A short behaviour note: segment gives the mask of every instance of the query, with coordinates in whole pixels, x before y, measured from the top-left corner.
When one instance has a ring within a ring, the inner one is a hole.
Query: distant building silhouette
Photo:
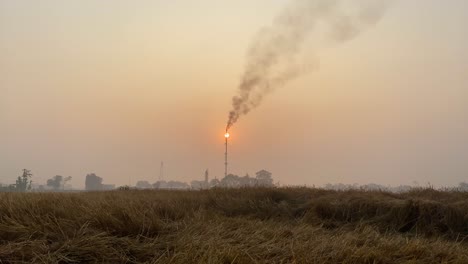
[[[190,189],[190,185],[184,182],[176,181],[167,181],[169,182],[163,181],[158,181],[152,185],[154,189],[175,189],[177,190]]]
[[[256,173],[256,177],[250,177],[248,173],[242,177],[233,174],[229,174],[219,180],[215,177],[214,179],[209,180],[209,173],[208,168],[204,174],[204,180],[195,180],[191,181],[189,185],[183,182],[173,181],[157,181],[156,183],[152,184],[152,188],[157,189],[190,189],[199,190],[208,189],[216,187],[229,188],[252,187],[258,186],[267,187],[274,187],[272,173],[265,170],[261,170]],[[140,181],[137,185],[138,188],[146,188],[143,186],[148,186],[146,181]]]
[[[199,190],[202,189],[207,189],[211,187],[210,184],[209,179],[209,175],[208,168],[205,172],[204,177],[204,181],[199,181],[197,180],[191,181],[190,186],[193,189]]]
[[[95,174],[93,173],[86,175],[85,185],[85,189],[88,191],[94,191],[101,190],[103,189],[103,185],[102,183],[103,179]]]

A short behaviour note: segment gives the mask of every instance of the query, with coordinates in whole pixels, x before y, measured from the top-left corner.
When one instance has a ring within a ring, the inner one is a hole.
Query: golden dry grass
[[[0,263],[30,262],[37,263],[153,263],[468,263],[468,193],[458,192],[445,192],[428,189],[399,194],[381,192],[347,191],[341,192],[302,188],[252,188],[248,189],[218,189],[203,191],[120,191],[81,193],[0,193]]]

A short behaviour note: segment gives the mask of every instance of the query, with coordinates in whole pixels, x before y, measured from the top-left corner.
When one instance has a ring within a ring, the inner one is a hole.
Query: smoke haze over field
[[[328,183],[397,185],[429,182],[437,186],[455,185],[468,179],[468,51],[468,0],[392,1],[373,0],[312,1],[266,0],[242,0],[230,1],[208,0],[100,0],[65,1],[61,0],[0,0],[0,184],[12,184],[23,168],[32,170],[34,183],[43,184],[56,175],[70,176],[73,187],[84,187],[87,174],[94,173],[104,179],[103,184],[126,185],[142,180],[152,183],[158,180],[162,160],[165,180],[184,181],[203,180],[205,169],[209,169],[211,178],[224,175],[224,135],[229,111],[234,110],[233,121],[241,115],[241,121],[230,128],[229,172],[241,176],[266,168],[280,184],[314,185],[319,186]],[[234,94],[238,100],[237,106],[231,106]],[[261,102],[261,108],[250,111]]]
[[[226,131],[243,115],[248,113],[262,102],[264,96],[278,87],[282,86],[302,73],[307,68],[298,64],[297,57],[301,51],[303,42],[319,23],[324,23],[330,37],[338,43],[353,39],[367,26],[372,25],[379,21],[385,11],[388,1],[354,1],[324,0],[291,0],[284,10],[274,20],[273,24],[260,30],[252,42],[247,55],[247,65],[239,86],[238,93],[232,100],[233,109],[229,113]],[[313,65],[314,62],[307,62]]]

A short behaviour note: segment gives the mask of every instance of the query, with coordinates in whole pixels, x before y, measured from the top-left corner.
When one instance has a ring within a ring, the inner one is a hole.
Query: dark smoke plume
[[[301,52],[302,45],[308,36],[313,32],[317,25],[324,26],[329,38],[338,44],[353,39],[366,27],[378,22],[386,9],[388,1],[382,0],[354,0],[350,1],[330,0],[292,0],[279,15],[275,18],[271,26],[261,29],[253,40],[248,51],[246,68],[240,82],[237,95],[232,98],[232,110],[230,111],[226,131],[243,115],[247,114],[261,103],[264,96],[278,87],[284,86],[289,81],[306,71],[296,61],[297,57]]]

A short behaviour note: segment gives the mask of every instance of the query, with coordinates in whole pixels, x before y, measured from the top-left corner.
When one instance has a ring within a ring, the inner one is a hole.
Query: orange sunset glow
[[[162,160],[166,179],[189,181],[198,177],[208,168],[213,177],[224,173],[224,138],[220,138],[232,110],[239,117],[229,130],[237,135],[230,145],[230,172],[239,175],[251,174],[263,168],[273,172],[279,182],[291,184],[362,183],[375,182],[392,185],[430,182],[436,185],[455,184],[466,178],[467,132],[467,76],[463,71],[468,68],[466,14],[466,1],[393,1],[383,7],[370,1],[372,13],[358,14],[355,6],[348,2],[342,9],[350,19],[356,19],[352,33],[334,24],[335,19],[318,16],[294,22],[307,24],[309,19],[316,27],[299,26],[302,32],[282,20],[280,15],[289,1],[233,1],[228,3],[211,0],[195,1],[144,1],[137,3],[129,1],[7,1],[0,1],[0,134],[1,182],[6,183],[24,167],[33,169],[37,182],[44,182],[54,174],[72,175],[71,185],[82,189],[86,173],[95,172],[116,185],[133,184],[138,180],[157,181]],[[284,34],[284,39],[273,39],[277,34]],[[276,44],[267,50],[266,43]],[[292,32],[275,32],[279,28]]]

